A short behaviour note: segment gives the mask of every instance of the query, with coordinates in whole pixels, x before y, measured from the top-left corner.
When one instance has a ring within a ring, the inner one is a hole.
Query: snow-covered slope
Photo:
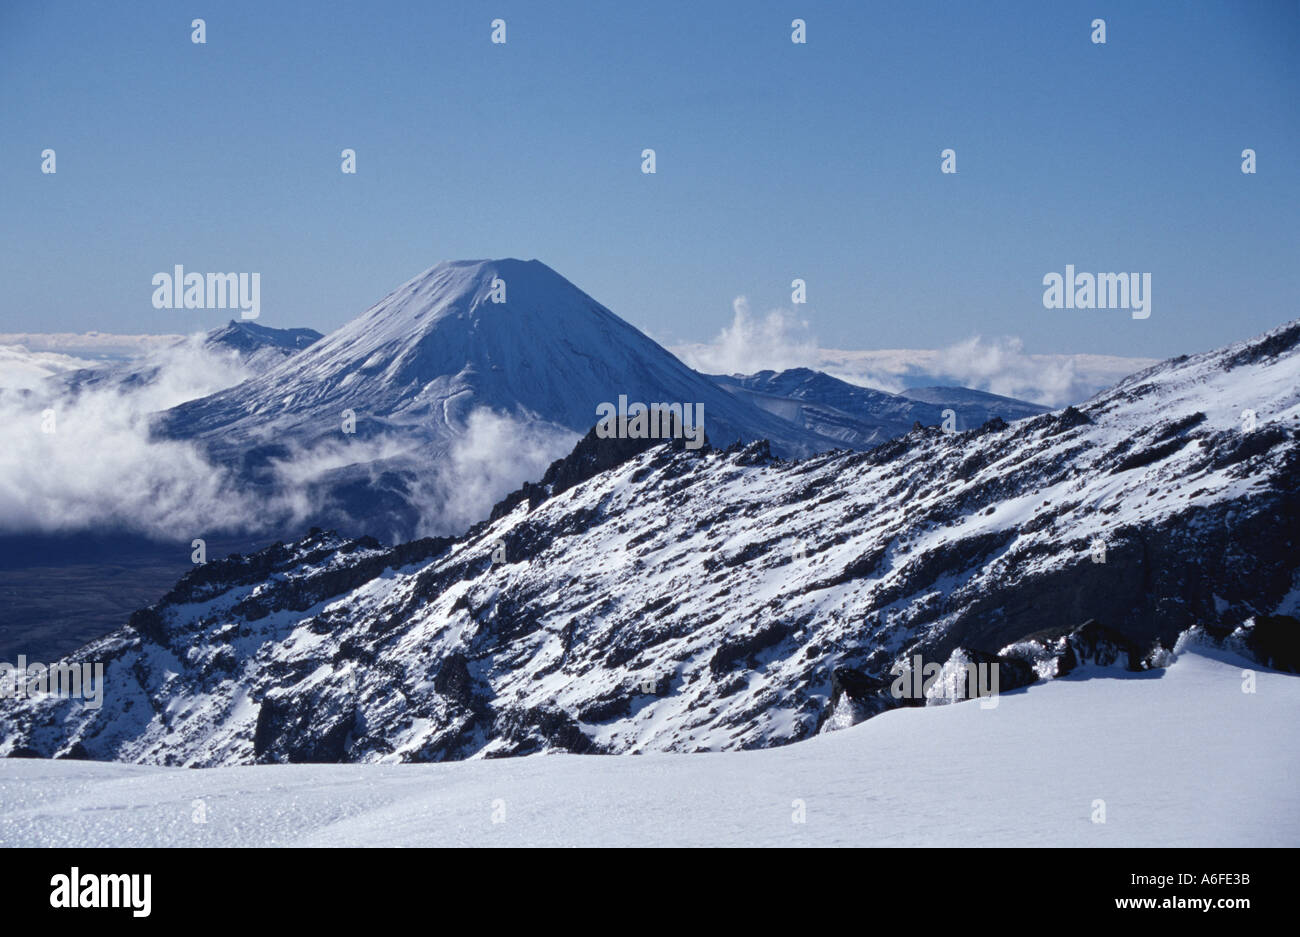
[[[1290,740],[1300,703],[1300,678],[1259,671],[1254,695],[1241,692],[1244,662],[1192,647],[1158,680],[1146,675],[1062,680],[1007,695],[994,710],[974,704],[895,710],[862,725],[780,749],[716,754],[595,758],[567,755],[436,765],[282,765],[191,770],[63,761],[0,760],[0,846],[739,846],[1177,846],[1297,847],[1300,843],[1300,753]]]
[[[197,568],[158,604],[135,615],[129,627],[78,652],[78,659],[106,661],[107,697],[99,712],[67,700],[25,701],[5,721],[0,754],[65,755],[164,764],[216,765],[265,761],[439,760],[561,750],[580,752],[706,751],[761,747],[799,740],[889,706],[878,689],[896,660],[981,660],[1003,668],[1002,689],[1091,660],[1159,664],[1148,648],[1197,625],[1222,636],[1237,628],[1262,656],[1295,665],[1295,613],[1300,610],[1300,321],[1244,343],[1153,367],[1075,409],[957,434],[921,428],[866,453],[835,453],[792,463],[773,459],[762,444],[699,452],[588,437],[541,480],[500,503],[491,518],[459,539],[419,541],[393,549],[326,533]]]
[[[941,409],[950,408],[956,412],[958,419],[958,429],[977,427],[994,418],[999,418],[1009,422],[1046,412],[1049,408],[1025,401],[960,386],[935,386],[910,388],[900,392],[900,396]],[[930,425],[923,420],[923,425]]]
[[[204,343],[210,347],[222,346],[248,353],[254,353],[263,349],[278,349],[285,353],[282,358],[293,352],[303,350],[322,338],[322,334],[311,328],[295,328],[283,329],[264,326],[248,321],[231,319],[227,325],[208,333]]]
[[[823,436],[839,439],[845,448],[864,449],[907,433],[917,421],[924,426],[944,425],[946,408],[952,410],[956,430],[973,429],[996,417],[1010,421],[1047,412],[1047,407],[960,387],[927,388],[895,394],[855,385],[807,367],[780,371],[762,371],[752,375],[712,376],[722,387],[760,407]]]

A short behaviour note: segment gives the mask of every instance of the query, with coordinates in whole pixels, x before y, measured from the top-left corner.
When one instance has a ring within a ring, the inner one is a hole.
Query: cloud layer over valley
[[[744,374],[801,367],[820,370],[851,383],[895,393],[921,386],[944,385],[961,386],[1037,403],[1054,408],[1079,403],[1130,374],[1155,364],[1157,359],[1087,354],[1029,354],[1018,337],[986,338],[976,334],[938,350],[908,349],[858,351],[821,348],[808,322],[789,309],[775,309],[761,315],[753,313],[745,296],[734,299],[732,319],[711,342],[677,344],[670,349],[688,365],[709,374]]]

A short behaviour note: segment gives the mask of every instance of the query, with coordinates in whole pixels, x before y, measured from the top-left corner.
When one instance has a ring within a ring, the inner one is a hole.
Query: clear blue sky
[[[732,297],[745,293],[757,311],[788,303],[791,278],[808,280],[806,315],[823,344],[841,347],[938,347],[973,334],[1022,336],[1029,351],[1167,355],[1216,346],[1300,315],[1300,6],[1295,2],[840,2],[546,2],[76,3],[5,0],[0,6],[0,331],[186,332],[222,323],[228,313],[152,309],[150,277],[181,262],[188,270],[261,272],[263,324],[333,329],[438,259],[514,256],[543,260],[622,316],[663,340],[707,340],[730,320]],[[1153,317],[1140,322],[1118,311],[1044,310],[1041,278],[1070,262],[1080,270],[1152,272]],[[958,175],[938,172],[943,147],[958,151]],[[507,45],[489,43],[491,19],[507,19]],[[207,45],[190,43],[190,19],[207,19]],[[57,176],[40,174],[40,151],[57,149]],[[358,175],[339,172],[344,146],[358,151]],[[1092,18],[1107,19],[1107,45],[1089,42]],[[658,174],[640,173],[642,148],[657,149]],[[790,43],[792,18],[808,21],[807,45]],[[1240,151],[1257,150],[1259,173],[1242,175]]]

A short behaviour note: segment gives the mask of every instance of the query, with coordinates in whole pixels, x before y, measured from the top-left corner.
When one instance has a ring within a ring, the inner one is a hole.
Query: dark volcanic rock
[[[1288,615],[1262,615],[1255,619],[1254,624],[1246,640],[1248,646],[1260,662],[1275,669],[1296,673],[1300,673],[1300,620]]]

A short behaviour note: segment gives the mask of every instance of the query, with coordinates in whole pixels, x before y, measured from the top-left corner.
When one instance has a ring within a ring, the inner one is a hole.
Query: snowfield
[[[1300,846],[1300,755],[1293,741],[1300,708],[1300,677],[1265,670],[1219,650],[1193,645],[1166,670],[1138,674],[1093,668],[1005,695],[988,710],[975,703],[892,710],[861,724],[782,748],[720,753],[623,756],[548,755],[435,764],[282,765],[181,769],[63,760],[0,759],[0,846],[1209,846]],[[1243,693],[1243,670],[1256,672],[1256,693]],[[1093,821],[1102,800],[1106,822]]]

